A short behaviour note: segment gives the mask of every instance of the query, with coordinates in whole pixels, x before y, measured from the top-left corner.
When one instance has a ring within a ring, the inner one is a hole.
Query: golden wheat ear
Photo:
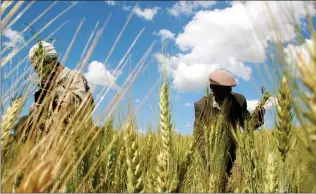
[[[266,172],[266,181],[264,185],[265,192],[274,193],[278,191],[278,166],[276,158],[276,154],[272,152],[268,155],[267,164],[268,164]]]
[[[285,162],[286,156],[290,148],[290,144],[289,144],[291,136],[292,126],[293,128],[292,120],[293,116],[292,115],[292,110],[291,91],[286,76],[284,76],[282,80],[278,95],[277,96],[278,103],[277,114],[277,133],[276,131],[278,149],[281,154],[282,158],[282,161]]]
[[[56,165],[56,163],[50,160],[46,161],[42,161],[36,162],[29,174],[23,178],[22,182],[20,186],[17,191],[19,192],[17,193],[26,193],[24,192],[31,193],[35,193],[46,192],[50,186],[56,178],[60,167],[61,165],[61,159]]]
[[[135,132],[131,125],[132,124],[127,124],[126,128],[125,137],[124,137],[127,160],[126,159],[127,165],[127,186],[128,192],[139,193],[139,192],[143,192],[144,186],[143,180],[141,176],[142,172],[142,168],[140,160],[139,150]]]
[[[24,103],[24,98],[20,97],[21,98],[17,98],[12,104],[12,105],[8,107],[3,117],[1,125],[2,133],[2,142],[8,135],[10,130],[13,128],[14,124],[18,117],[23,107]]]

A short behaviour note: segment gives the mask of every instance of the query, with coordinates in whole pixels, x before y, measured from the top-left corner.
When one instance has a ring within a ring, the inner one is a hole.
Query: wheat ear
[[[114,180],[114,184],[117,192],[124,192],[126,187],[123,186],[126,186],[125,180],[126,178],[126,152],[125,147],[126,146],[122,145],[120,150],[116,166],[115,171]]]
[[[191,141],[189,147],[189,148],[185,155],[185,159],[180,165],[178,175],[178,181],[177,186],[175,190],[176,193],[180,192],[180,190],[183,185],[184,181],[189,169],[190,164],[191,165],[193,158],[194,149],[193,145],[193,141]]]
[[[157,188],[158,192],[166,192],[169,188],[168,180],[167,180],[169,176],[169,162],[171,150],[171,131],[172,127],[171,122],[171,116],[169,106],[169,99],[168,86],[166,82],[165,78],[163,83],[160,95],[160,115],[161,121],[160,121],[162,137],[162,150],[158,157],[157,176],[158,174],[157,183]]]
[[[127,186],[128,192],[136,193],[141,192],[143,192],[143,188],[144,186],[143,181],[141,175],[142,175],[140,159],[137,141],[136,139],[136,135],[132,128],[131,124],[127,124],[126,128],[126,132],[125,136],[124,136],[127,160]]]
[[[61,158],[57,164],[52,161],[48,160],[49,161],[41,161],[36,164],[31,171],[22,181],[22,183],[18,190],[19,193],[27,192],[28,193],[39,193],[47,191],[48,188],[53,182],[56,178],[61,165]]]
[[[2,135],[1,142],[3,146],[6,138],[8,135],[10,130],[13,128],[14,124],[18,117],[22,109],[24,102],[24,98],[20,97],[21,98],[18,98],[13,102],[11,106],[8,107],[4,115],[3,115],[1,127],[2,131]]]
[[[316,52],[315,45],[310,51],[309,53],[311,58],[310,63],[311,64],[307,64],[306,61],[301,53],[298,54],[298,63],[297,65],[301,75],[301,80],[306,87],[310,91],[305,93],[301,96],[302,100],[307,107],[308,110],[302,110],[302,112],[303,116],[309,120],[311,124],[316,125],[316,86],[315,88],[316,78],[315,76],[316,72]],[[314,148],[315,144],[314,143],[316,139],[316,127],[312,127],[308,130],[306,130],[309,137],[309,142],[313,147],[312,149],[309,145],[309,147],[307,147],[307,151],[309,151],[316,159],[316,153]],[[314,35],[312,39],[312,43],[314,46],[316,42],[316,38],[314,34],[312,35]]]
[[[278,179],[277,181],[278,175],[277,177],[278,172],[276,156],[274,153],[270,153],[268,156],[266,176],[266,181],[264,185],[265,189],[265,192],[272,193],[276,193],[278,189]]]
[[[277,127],[276,125],[277,131],[277,137],[278,149],[280,152],[282,157],[282,161],[284,162],[287,154],[290,147],[289,142],[290,142],[292,125],[292,111],[291,113],[292,106],[290,94],[290,90],[286,76],[283,77],[281,85],[279,92],[277,96],[278,105],[277,112]]]

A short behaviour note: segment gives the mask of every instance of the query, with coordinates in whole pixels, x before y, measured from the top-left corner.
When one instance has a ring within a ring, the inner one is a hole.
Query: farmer
[[[216,120],[216,116],[221,110],[221,109],[225,108],[225,115],[226,119],[231,126],[236,129],[238,122],[240,127],[244,127],[244,123],[246,118],[251,116],[247,108],[247,103],[245,97],[241,94],[236,93],[232,92],[232,87],[237,85],[235,80],[228,71],[221,70],[217,70],[210,73],[209,78],[210,88],[212,92],[210,95],[201,99],[194,104],[195,111],[194,132],[194,137],[196,145],[201,154],[204,161],[206,161],[203,143],[204,141],[204,132],[203,126],[206,126],[213,121]],[[229,136],[230,147],[228,151],[229,155],[229,160],[226,167],[226,172],[229,177],[234,162],[236,158],[235,152],[236,148],[235,142],[231,136]],[[258,113],[255,128],[262,126],[264,122],[264,116],[265,110],[262,108]]]
[[[28,119],[36,123],[33,119],[40,117],[47,121],[53,114],[53,112],[63,112],[59,115],[64,115],[66,116],[61,118],[66,125],[69,120],[67,119],[77,113],[88,113],[94,109],[94,102],[91,91],[88,85],[86,78],[79,72],[70,69],[59,63],[57,52],[52,44],[43,41],[39,41],[29,50],[29,60],[31,61],[32,65],[39,77],[39,89],[35,93],[35,102],[31,105],[30,112]],[[78,111],[79,107],[83,110]]]

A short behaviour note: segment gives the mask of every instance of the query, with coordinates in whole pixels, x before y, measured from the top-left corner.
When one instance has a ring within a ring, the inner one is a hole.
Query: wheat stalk
[[[166,167],[167,165],[167,159],[165,154],[163,153],[165,152],[160,152],[158,156],[157,174],[157,192],[167,192],[168,188],[168,172]]]
[[[277,96],[278,105],[277,112],[277,126],[276,124],[277,133],[276,131],[277,137],[277,143],[278,149],[281,154],[282,164],[282,171],[281,192],[285,191],[284,190],[285,162],[286,156],[290,148],[290,144],[289,144],[291,136],[292,126],[292,114],[291,110],[292,106],[291,97],[291,91],[288,85],[288,81],[286,76],[284,76],[282,80],[278,95]]]
[[[144,184],[141,176],[142,172],[139,153],[138,146],[136,138],[136,135],[132,128],[131,124],[127,124],[126,129],[126,133],[124,137],[126,153],[127,159],[126,157],[127,167],[127,188],[128,192],[136,193],[144,191],[143,190]]]
[[[276,156],[273,152],[268,155],[267,165],[266,176],[266,181],[264,187],[265,185],[265,192],[272,193],[276,193],[278,190],[278,168],[277,163]]]
[[[14,124],[18,117],[20,113],[24,103],[24,99],[25,98],[21,97],[13,101],[13,102],[7,109],[5,113],[2,118],[2,122],[1,126],[2,130],[2,141],[8,135],[9,131],[13,128]]]
[[[143,159],[144,161],[143,160],[144,168],[144,172],[146,172],[147,173],[150,169],[151,165],[150,167],[150,163],[153,153],[152,155],[153,148],[153,144],[154,138],[152,134],[149,134],[149,135],[146,146],[145,146],[146,148]]]
[[[214,193],[216,192],[216,190],[218,183],[218,179],[215,174],[211,173],[209,179],[209,186],[208,190],[210,190],[207,192]]]
[[[115,171],[114,180],[114,184],[117,192],[123,192],[125,191],[126,169],[126,150],[124,145],[122,145],[120,150],[119,154]]]
[[[8,142],[8,135],[13,128],[16,121],[23,107],[25,100],[23,97],[20,97],[13,101],[12,105],[8,107],[2,119],[1,130],[2,136],[1,138],[2,150],[6,150]]]
[[[148,172],[147,175],[148,183],[147,181],[146,188],[146,193],[153,192],[155,192],[156,188],[156,182],[155,175],[152,173]]]
[[[163,149],[168,156],[170,154],[171,144],[171,132],[172,127],[171,122],[171,115],[169,105],[169,95],[168,86],[165,80],[164,83],[163,83],[160,95],[160,105],[159,103],[160,109],[160,115],[161,121],[160,121],[162,136]]]
[[[302,54],[300,52],[298,55],[298,61],[297,65],[301,75],[301,79],[304,85],[308,88],[309,92],[304,93],[301,97],[303,101],[307,106],[308,110],[307,111],[303,110],[302,111],[303,116],[304,116],[309,120],[311,124],[316,125],[316,88],[315,86],[316,80],[315,76],[316,72],[316,53],[315,48],[312,48],[309,53],[310,53],[311,57],[310,64],[307,64]],[[316,129],[315,127],[311,127],[307,132],[312,143],[315,139],[316,135]],[[316,157],[316,152],[311,147],[307,147],[307,149],[310,153]],[[316,42],[316,41],[315,37],[313,37],[312,39],[314,46]]]
[[[194,145],[192,140],[189,145],[189,149],[186,151],[184,161],[179,164],[178,176],[177,180],[178,178],[177,186],[176,184],[175,191],[176,193],[180,192],[180,190],[184,185],[185,178],[188,173],[189,167],[192,163],[194,158]]]
[[[171,132],[172,127],[171,122],[171,115],[169,107],[169,97],[168,86],[166,82],[166,78],[165,78],[161,89],[160,96],[160,114],[161,122],[160,120],[161,129],[162,137],[161,135],[162,141],[162,150],[158,157],[157,176],[158,174],[157,181],[157,188],[158,192],[167,192],[169,188],[168,180],[169,174],[169,164],[171,152],[171,136],[172,130]]]
[[[205,95],[207,98],[210,94],[209,86],[207,86],[205,91]]]
[[[113,151],[111,151],[108,157],[106,168],[107,172],[106,175],[106,179],[105,179],[107,188],[106,186],[107,191],[111,191],[111,187],[113,183],[114,176],[115,160],[116,159],[115,152]]]
[[[258,115],[259,109],[260,111],[271,97],[271,93],[268,91],[266,91],[261,99],[255,108],[255,109],[252,114],[252,116],[249,122],[248,121],[248,126],[249,126],[247,130],[253,130],[259,125],[260,127],[260,123],[259,123],[257,115]]]
[[[211,131],[209,144],[210,148],[210,167],[209,188],[209,192],[224,192],[225,187],[224,186],[226,179],[225,180],[226,173],[225,168],[229,159],[228,156],[229,143],[227,130],[228,130],[226,120],[225,122],[224,117],[223,113],[219,115],[216,119],[216,122],[212,123],[210,127]]]
[[[288,83],[286,76],[284,76],[282,80],[281,86],[279,92],[277,96],[278,105],[277,112],[277,125],[276,127],[278,131],[277,132],[277,137],[278,149],[280,152],[282,157],[282,161],[285,162],[285,159],[290,147],[289,142],[291,137],[292,123],[292,113],[291,111],[292,105],[290,93],[291,92]]]
[[[245,182],[247,183],[247,187],[244,187],[244,191],[251,192],[257,192],[259,186],[258,184],[258,180],[260,176],[258,166],[259,168],[258,160],[259,160],[255,150],[255,146],[254,129],[258,123],[256,115],[257,115],[259,110],[264,106],[271,96],[270,92],[266,91],[264,95],[256,107],[251,117],[246,119],[245,123],[243,128],[245,132],[243,134],[239,129],[239,124],[237,125],[236,132],[233,128],[229,128],[233,138],[237,144],[240,152],[244,157],[241,157],[241,162],[243,163],[242,168],[245,175]]]
[[[258,171],[256,163],[258,158],[255,152],[254,140],[253,131],[253,124],[249,122],[251,121],[246,121],[245,124],[245,133],[241,133],[241,132],[237,130],[237,135],[238,148],[240,149],[240,153],[244,156],[242,157],[241,157],[243,165],[242,166],[243,171],[245,175],[245,180],[247,184],[247,187],[245,187],[243,192],[247,191],[250,192],[256,192],[257,188],[257,182],[256,182],[258,177],[257,172]]]

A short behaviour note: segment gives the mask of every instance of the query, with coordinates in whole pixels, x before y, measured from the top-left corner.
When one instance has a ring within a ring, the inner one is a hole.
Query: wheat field
[[[1,123],[1,192],[24,192],[107,193],[170,192],[174,193],[207,192],[215,193],[226,192],[245,192],[250,193],[269,192],[273,193],[286,192],[296,193],[311,192],[316,192],[316,86],[316,47],[308,50],[312,60],[306,60],[302,54],[298,53],[297,68],[301,75],[299,78],[293,78],[287,70],[286,63],[278,64],[283,70],[276,85],[278,91],[276,97],[277,101],[275,127],[272,131],[267,129],[254,130],[254,121],[248,120],[243,130],[234,130],[227,126],[223,119],[217,118],[215,123],[204,125],[204,131],[207,135],[204,144],[207,156],[207,165],[205,165],[194,143],[193,135],[184,135],[175,131],[170,106],[170,86],[164,74],[160,87],[159,106],[159,126],[155,128],[149,128],[147,133],[141,133],[138,129],[134,110],[129,110],[129,115],[115,122],[114,111],[122,97],[127,93],[134,80],[144,68],[144,63],[138,63],[125,82],[119,95],[114,96],[104,111],[104,115],[99,115],[100,119],[106,119],[106,123],[101,126],[91,120],[92,110],[88,107],[82,106],[75,114],[66,126],[62,121],[67,111],[62,109],[54,113],[52,120],[47,120],[41,115],[36,115],[36,121],[30,126],[19,115],[25,103],[25,99],[30,95],[28,86],[17,98],[11,98],[10,92],[20,91],[18,85],[13,84],[1,99],[5,101],[11,101],[3,112]],[[237,154],[235,162],[229,177],[225,174],[227,156],[228,134],[232,135],[234,140],[237,144]],[[1,4],[1,10],[11,9],[1,22],[2,30],[14,23],[13,17],[23,2],[12,5],[12,1],[6,1]],[[79,68],[83,67],[91,55],[106,25],[106,20],[102,27],[96,34],[85,54]],[[254,114],[266,103],[271,94],[267,91],[256,108]],[[316,35],[310,18],[309,23],[312,42],[316,45]],[[10,134],[11,129],[20,129],[16,137]],[[1,61],[1,68],[9,64],[9,60]],[[300,125],[294,125],[293,116],[299,120]],[[39,126],[44,123],[46,131],[38,130]],[[96,105],[100,102],[102,98],[96,98]],[[144,54],[146,58],[151,46]],[[120,69],[123,64],[119,64],[116,68]],[[108,91],[105,86],[102,91]],[[226,188],[224,182],[227,178]]]

